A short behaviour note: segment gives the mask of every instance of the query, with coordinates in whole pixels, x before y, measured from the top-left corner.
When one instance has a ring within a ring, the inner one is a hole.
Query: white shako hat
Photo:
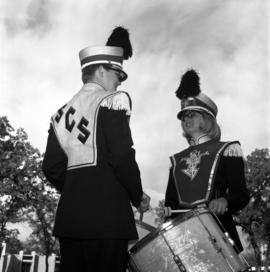
[[[79,56],[81,65],[82,72],[86,67],[96,64],[101,64],[110,69],[118,71],[120,74],[120,80],[123,81],[127,79],[127,73],[123,69],[123,61],[131,57],[132,55],[132,47],[129,38],[129,34],[128,30],[120,26],[115,28],[110,36],[107,41],[106,45],[104,46],[87,47],[83,49],[79,52]]]
[[[199,77],[195,70],[191,69],[184,74],[181,79],[180,84],[176,92],[176,96],[181,100],[181,109],[177,116],[178,119],[181,119],[183,113],[188,110],[201,111],[205,112],[216,118],[218,110],[217,106],[211,98],[205,94],[201,92],[200,88]]]

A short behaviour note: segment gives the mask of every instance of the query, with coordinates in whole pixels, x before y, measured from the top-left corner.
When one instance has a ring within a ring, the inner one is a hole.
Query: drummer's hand
[[[148,209],[149,211],[150,205],[150,198],[151,200],[150,196],[146,195],[148,194],[143,193],[142,199],[139,208],[138,206],[138,211],[141,213],[143,213],[147,211]]]
[[[222,197],[220,198],[211,200],[210,204],[209,205],[209,209],[213,212],[218,215],[222,215],[223,214],[227,211],[228,207],[228,203],[226,199]]]

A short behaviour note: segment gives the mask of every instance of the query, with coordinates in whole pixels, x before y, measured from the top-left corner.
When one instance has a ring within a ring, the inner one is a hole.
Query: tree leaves
[[[15,230],[11,231],[7,229],[7,223],[13,223],[27,221],[33,229],[33,235],[29,238],[39,242],[40,253],[47,255],[51,254],[55,248],[56,241],[52,234],[53,224],[55,212],[59,196],[54,188],[51,187],[49,183],[45,178],[41,167],[43,159],[43,155],[29,143],[27,134],[21,127],[15,131],[8,121],[7,117],[0,117],[0,210],[0,243],[4,240],[8,241],[14,245],[20,245]],[[30,240],[27,245],[31,244]]]
[[[248,156],[246,162],[246,176],[247,184],[251,197],[250,203],[242,211],[236,218],[238,224],[242,227],[243,231],[249,234],[249,240],[250,244],[254,250],[257,265],[263,265],[264,260],[270,260],[270,185],[270,163],[269,150],[267,149],[257,149]],[[262,251],[262,248],[267,249]]]

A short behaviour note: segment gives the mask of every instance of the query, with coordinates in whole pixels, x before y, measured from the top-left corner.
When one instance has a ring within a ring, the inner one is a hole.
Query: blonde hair
[[[205,122],[205,126],[200,128],[203,130],[201,131],[208,135],[210,139],[217,140],[217,141],[220,140],[221,136],[221,131],[220,127],[217,122],[216,120],[217,119],[212,116],[206,113],[202,112],[202,116],[203,116]]]

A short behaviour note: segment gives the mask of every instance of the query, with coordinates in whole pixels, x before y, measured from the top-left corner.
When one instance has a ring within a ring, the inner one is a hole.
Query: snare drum
[[[198,208],[184,214],[169,222],[165,223],[155,230],[150,233],[138,242],[129,250],[130,256],[129,267],[130,271],[137,272],[173,272],[177,271],[186,272],[237,272],[248,271],[248,263],[238,255],[227,237],[223,232],[211,213],[206,208]]]

